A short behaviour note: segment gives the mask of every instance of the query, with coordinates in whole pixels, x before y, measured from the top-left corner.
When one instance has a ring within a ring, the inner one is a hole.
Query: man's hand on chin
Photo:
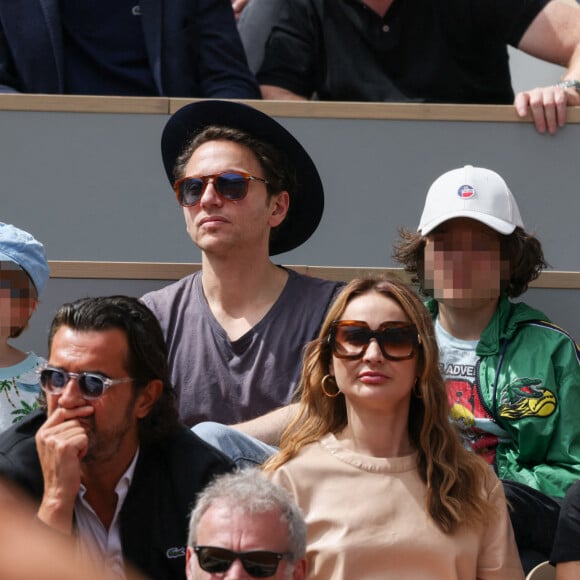
[[[35,439],[44,480],[44,493],[37,515],[41,521],[53,528],[69,535],[72,531],[74,503],[81,484],[81,461],[88,451],[89,438],[85,429],[78,420],[92,415],[94,411],[93,406],[88,405],[72,409],[58,408],[50,415],[37,433]]]

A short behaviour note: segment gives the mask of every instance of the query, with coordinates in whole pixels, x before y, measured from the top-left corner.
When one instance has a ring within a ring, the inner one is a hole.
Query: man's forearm
[[[533,56],[568,68],[570,74],[580,74],[578,57],[580,56],[577,50],[580,45],[580,7],[576,4],[570,4],[562,0],[551,0],[536,17],[530,25],[520,40],[518,48]]]
[[[73,521],[74,503],[68,502],[58,498],[50,498],[45,495],[37,513],[37,518],[47,526],[64,534],[71,535],[73,530]]]
[[[275,446],[279,446],[281,435],[294,417],[296,416],[298,408],[298,404],[294,403],[284,407],[279,408],[271,412],[252,420],[234,425],[232,427],[267,444]]]
[[[290,91],[286,89],[277,86],[271,85],[260,85],[261,92],[262,94],[262,98],[268,100],[293,100],[306,101],[306,98]]]

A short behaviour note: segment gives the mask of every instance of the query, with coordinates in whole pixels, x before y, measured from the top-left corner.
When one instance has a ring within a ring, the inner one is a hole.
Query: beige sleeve
[[[493,511],[482,533],[480,556],[478,561],[477,580],[524,580],[524,574],[521,564],[509,515],[502,483],[494,474],[488,483],[489,499],[493,507]]]

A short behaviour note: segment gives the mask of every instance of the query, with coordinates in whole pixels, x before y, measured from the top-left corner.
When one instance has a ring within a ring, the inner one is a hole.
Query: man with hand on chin
[[[164,339],[154,315],[136,299],[118,296],[84,299],[61,306],[50,329],[48,364],[38,375],[46,397],[46,410],[34,413],[0,437],[0,474],[20,485],[39,501],[37,518],[55,531],[77,537],[80,554],[99,563],[116,578],[125,578],[125,566],[128,562],[152,578],[184,578],[186,536],[183,524],[196,495],[214,475],[231,469],[233,464],[178,423],[173,389],[170,383]]]

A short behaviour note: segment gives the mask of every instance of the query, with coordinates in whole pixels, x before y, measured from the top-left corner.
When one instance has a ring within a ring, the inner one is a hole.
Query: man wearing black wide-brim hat
[[[249,106],[229,101],[203,101],[188,105],[175,113],[166,124],[162,139],[162,152],[166,173],[184,214],[188,233],[203,255],[201,271],[142,298],[160,320],[169,347],[172,378],[178,394],[181,419],[190,426],[206,420],[229,424],[251,419],[289,402],[299,377],[303,345],[317,335],[322,319],[340,284],[302,275],[274,264],[269,257],[290,250],[305,242],[314,232],[322,216],[324,202],[322,183],[310,156],[290,133],[270,117]]]

